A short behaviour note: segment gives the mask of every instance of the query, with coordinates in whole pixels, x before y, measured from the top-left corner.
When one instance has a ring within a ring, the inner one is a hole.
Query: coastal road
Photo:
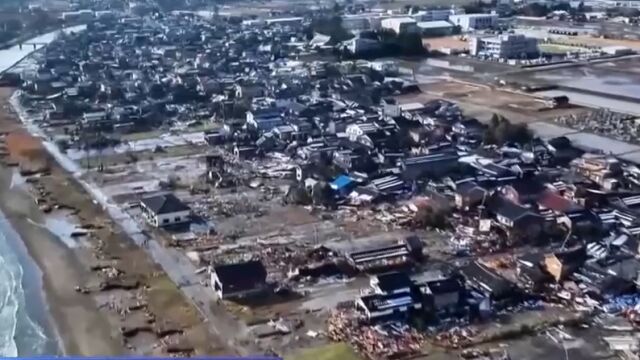
[[[19,91],[11,99],[11,104],[30,133],[41,138],[46,149],[66,171],[70,172],[73,176],[93,198],[99,204],[107,211],[110,216],[136,244],[145,250],[155,262],[159,264],[171,279],[198,310],[206,322],[211,333],[225,342],[232,348],[242,355],[255,354],[259,352],[257,348],[252,347],[250,342],[245,341],[249,332],[245,324],[232,316],[222,305],[216,304],[216,300],[213,290],[200,284],[201,278],[196,272],[197,268],[183,253],[175,249],[166,248],[153,238],[146,235],[141,229],[135,219],[113,202],[101,189],[97,184],[83,179],[84,170],[76,163],[59,150],[57,146],[50,140],[38,126],[31,121],[18,101]]]

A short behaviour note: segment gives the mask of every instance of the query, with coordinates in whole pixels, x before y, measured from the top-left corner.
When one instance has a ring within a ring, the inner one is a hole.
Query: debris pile
[[[455,349],[468,346],[472,344],[473,337],[477,334],[477,330],[471,327],[454,327],[452,328],[440,333],[435,336],[435,343],[443,347],[451,348]]]
[[[240,214],[252,214],[257,215],[262,213],[263,209],[254,202],[244,197],[239,196],[228,200],[224,200],[217,198],[211,198],[193,205],[192,206],[195,212],[204,214],[209,216],[211,215],[225,217],[231,217]]]
[[[463,253],[486,254],[492,253],[500,250],[500,236],[495,231],[491,232],[482,232],[471,226],[459,225],[455,227],[455,231],[451,236],[449,241],[453,250],[457,253],[463,252]]]
[[[628,142],[638,142],[640,134],[640,125],[635,121],[631,115],[614,112],[608,109],[599,109],[597,110],[584,113],[558,117],[555,121],[561,124],[578,130],[582,130]]]
[[[630,294],[628,295],[624,295],[610,299],[608,303],[603,306],[603,308],[607,313],[612,314],[618,314],[623,316],[633,324],[640,325],[640,294]]]
[[[383,359],[396,358],[419,354],[421,350],[424,340],[424,336],[408,326],[401,326],[393,324],[385,326],[372,326],[360,324],[357,318],[344,311],[333,312],[328,320],[328,333],[330,340],[338,342],[346,342],[352,345],[356,351],[369,359]]]

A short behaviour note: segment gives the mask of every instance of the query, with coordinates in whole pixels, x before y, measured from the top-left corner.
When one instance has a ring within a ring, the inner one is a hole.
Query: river
[[[24,42],[25,45],[17,45],[5,50],[0,50],[0,73],[4,72],[12,67],[35,51],[40,49],[47,44],[53,41],[61,30],[67,33],[81,31],[86,29],[86,25],[77,25],[79,26],[70,27],[60,30],[44,34],[31,39]],[[32,45],[32,43],[37,45]]]

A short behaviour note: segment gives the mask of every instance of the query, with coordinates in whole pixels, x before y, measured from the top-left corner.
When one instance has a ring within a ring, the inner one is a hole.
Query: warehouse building
[[[359,14],[355,15],[346,15],[342,17],[342,25],[345,30],[353,32],[358,32],[370,30],[372,29],[370,18],[373,17],[371,14]]]
[[[506,59],[521,59],[534,58],[539,56],[538,39],[524,36],[524,35],[509,34],[495,37],[474,37],[469,40],[469,50],[471,55],[476,56],[497,58]]]
[[[497,14],[491,13],[493,14],[467,14],[453,15],[448,18],[450,22],[455,25],[460,26],[461,30],[464,31],[477,30],[491,28],[495,26],[497,22],[498,18]]]
[[[409,17],[400,17],[398,18],[391,18],[382,20],[381,25],[383,29],[392,30],[397,34],[418,33],[419,29],[415,20]]]

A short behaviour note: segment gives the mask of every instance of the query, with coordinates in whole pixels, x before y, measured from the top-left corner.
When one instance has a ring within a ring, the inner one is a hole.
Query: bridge
[[[32,46],[34,51],[35,50],[39,47],[37,46],[44,46],[48,44],[49,43],[43,42],[25,42],[23,43],[18,43],[17,45],[19,48],[19,50],[22,50],[24,45],[29,47]]]

